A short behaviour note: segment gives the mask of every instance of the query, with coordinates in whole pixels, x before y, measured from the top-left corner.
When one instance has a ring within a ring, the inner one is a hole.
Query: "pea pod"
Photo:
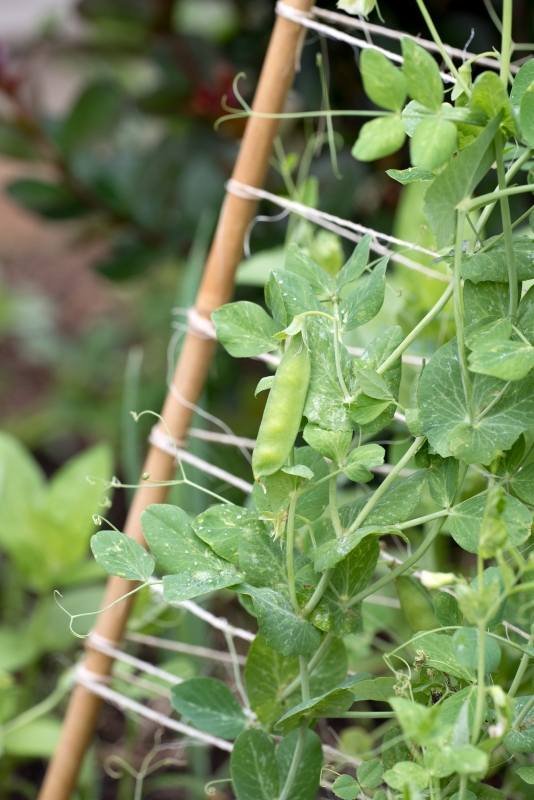
[[[282,468],[286,462],[293,446],[299,430],[310,378],[310,360],[309,353],[300,333],[294,336],[277,369],[264,412],[252,458],[253,473],[256,480],[272,474]]]
[[[440,627],[439,623],[434,615],[432,603],[427,593],[419,582],[408,576],[399,576],[396,581],[398,597],[405,617],[413,633],[423,630],[432,630]]]

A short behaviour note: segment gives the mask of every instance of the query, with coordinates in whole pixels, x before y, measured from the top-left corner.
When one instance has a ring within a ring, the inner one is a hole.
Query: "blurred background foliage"
[[[84,475],[137,482],[151,419],[133,423],[130,410],[160,409],[180,344],[185,310],[193,303],[204,260],[245,123],[236,119],[213,129],[225,103],[237,107],[232,83],[241,72],[240,91],[251,100],[273,23],[273,0],[80,0],[43,14],[28,2],[25,35],[7,33],[0,49],[0,366],[0,722],[6,725],[0,771],[0,798],[35,798],[46,758],[54,750],[62,705],[77,644],[51,592],[59,588],[72,612],[97,608],[103,579],[87,555],[93,513],[102,511],[102,484],[90,485]],[[322,122],[283,121],[267,189],[303,198],[329,212],[425,245],[432,243],[419,214],[421,184],[403,188],[386,176],[385,169],[408,167],[406,151],[370,165],[354,162],[349,153],[361,123],[354,118],[335,118],[340,179],[333,170]],[[287,111],[318,110],[323,102],[316,56],[322,53],[332,108],[368,108],[357,68],[358,54],[345,45],[309,35]],[[255,436],[264,401],[253,399],[253,389],[266,370],[258,361],[234,361],[219,348],[201,405],[243,436]],[[251,259],[239,272],[236,298],[261,301],[265,272],[279,262],[287,234],[312,249],[318,261],[352,249],[294,219],[256,223],[250,239]],[[475,31],[470,49],[487,52],[500,41],[482,0],[429,0],[428,5],[444,41],[461,48]],[[433,303],[440,285],[396,266],[383,313],[372,325],[399,324],[408,331]],[[191,770],[155,776],[146,785],[151,797],[204,797],[203,786],[209,775],[225,777],[225,765],[198,749],[190,748]],[[360,669],[378,669],[381,659],[371,641],[378,630],[385,645],[404,637],[406,624],[396,609],[366,607],[366,635],[355,637],[350,661]],[[98,760],[101,765],[109,754],[147,753],[154,741],[112,709],[106,709],[99,731]],[[155,612],[146,595],[138,599],[132,627],[203,644],[208,634],[198,621]],[[113,780],[87,762],[79,794],[85,800],[132,797],[132,777]],[[380,8],[387,26],[427,35],[415,4],[382,0]],[[249,466],[240,453],[193,439],[191,451],[249,480]],[[371,747],[376,734],[359,726],[338,728],[342,746],[355,753]],[[526,40],[534,39],[534,6],[527,0],[515,0],[514,29]],[[429,327],[419,353],[425,357],[452,332],[442,323]],[[175,488],[171,499],[196,514],[207,505],[203,495]],[[197,660],[183,656],[165,661],[165,668],[187,678],[199,670]],[[132,493],[119,490],[108,515],[120,528]],[[403,453],[402,433],[393,428],[383,437],[391,441],[390,458]],[[444,572],[453,557],[442,540],[433,555]],[[209,487],[241,503],[240,492],[211,481]],[[223,592],[218,610],[239,620],[243,610],[227,607]],[[188,475],[201,484],[209,479],[190,468]],[[259,214],[276,215],[276,209],[262,204]],[[311,156],[309,168],[298,170],[304,154]],[[196,427],[214,427],[198,415]],[[19,716],[36,707],[35,719]],[[521,213],[523,200],[517,197],[514,211]]]

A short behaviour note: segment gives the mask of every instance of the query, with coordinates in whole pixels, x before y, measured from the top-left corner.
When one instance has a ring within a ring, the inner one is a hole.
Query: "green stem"
[[[296,594],[295,581],[294,556],[295,519],[295,514],[297,499],[296,493],[291,493],[289,506],[287,523],[286,552],[286,566],[288,581],[290,599],[294,610],[296,614],[301,613]]]
[[[303,619],[307,619],[321,600],[327,588],[333,573],[333,569],[328,569],[323,573],[319,582],[311,597],[302,610],[301,615]]]
[[[349,711],[344,713],[328,713],[328,719],[373,719],[377,718],[384,719],[391,719],[396,717],[396,712],[376,712],[372,711],[368,712],[353,712]]]
[[[477,415],[476,420],[478,422],[486,416],[502,399],[507,392],[511,385],[511,381],[508,381],[490,403]]]
[[[301,686],[302,702],[307,702],[310,698],[309,674],[307,661],[305,656],[299,656],[299,662],[301,682]]]
[[[534,695],[524,707],[520,713],[515,720],[512,726],[513,729],[518,729],[520,725],[523,721],[528,715],[534,706]]]
[[[307,665],[308,673],[311,674],[323,658],[329,648],[332,637],[331,634],[327,634],[321,643],[319,647]],[[284,700],[296,691],[300,685],[301,681],[301,674],[298,675],[283,691],[280,696],[281,700]]]
[[[12,719],[3,726],[3,733],[6,734],[18,729],[27,725],[36,719],[48,713],[57,706],[70,689],[71,687],[62,683],[49,696],[39,703],[33,706]]]
[[[518,294],[517,273],[513,246],[512,227],[509,200],[507,196],[503,196],[500,201],[502,222],[507,262],[509,289],[509,313],[512,318],[515,318],[519,299]],[[499,128],[495,136],[495,147],[499,190],[506,188],[506,181],[503,157],[503,138]],[[506,4],[511,0],[505,0],[505,10]]]
[[[410,460],[418,451],[424,442],[426,437],[422,436],[416,438],[412,445],[373,494],[349,529],[346,534],[351,534],[358,529],[395,479],[399,473]]]
[[[501,80],[506,88],[508,87],[510,64],[510,60],[512,49],[512,20],[513,0],[503,0],[502,25],[501,50],[501,65],[500,74]]]
[[[477,255],[481,255],[493,247],[504,237],[504,232],[494,237],[485,245],[479,248],[476,252]],[[513,222],[511,226],[512,230],[516,228],[519,225],[527,218],[531,215],[534,210],[534,206],[532,206]],[[478,238],[478,232],[477,235]]]
[[[528,653],[524,653],[521,658],[517,671],[508,693],[508,697],[514,697],[519,689],[530,661],[531,657]],[[528,642],[528,646],[531,647],[534,642],[534,624],[531,628],[531,634]]]
[[[337,538],[341,537],[343,533],[337,505],[337,477],[338,471],[331,473],[329,485],[329,504],[333,527]]]
[[[471,744],[476,745],[478,741],[484,717],[485,693],[486,689],[485,682],[485,620],[478,623],[478,654],[477,677],[477,691],[475,711],[471,736]],[[477,557],[477,569],[478,591],[481,596],[484,589],[484,559],[479,553]]]
[[[447,288],[438,301],[433,307],[385,361],[376,370],[377,374],[382,374],[389,369],[409,346],[434,319],[446,304],[452,295],[454,290],[454,285],[452,282]]]
[[[339,322],[338,305],[337,301],[333,301],[334,320],[333,325],[334,349],[336,371],[339,384],[345,400],[346,401],[350,400],[350,394],[348,391],[344,378],[341,365],[339,333]]]
[[[458,800],[465,800],[467,791],[468,781],[468,776],[463,774],[460,778],[460,783],[458,796]]]
[[[498,189],[493,192],[478,196],[462,204],[462,209],[465,211],[471,211],[499,200],[504,197],[530,192],[532,192],[532,185],[527,185],[514,186],[503,189]],[[476,229],[480,229],[480,222]]]
[[[451,72],[455,77],[465,94],[470,98],[471,90],[464,80],[447,52],[430,15],[423,1],[424,0],[417,0],[417,3],[433,39],[439,48],[441,56]]]
[[[309,721],[306,720],[301,723],[296,747],[293,756],[289,771],[287,775],[285,783],[279,796],[278,800],[289,800],[290,794],[299,770],[300,764],[304,751],[305,744],[307,736]]]
[[[468,369],[464,333],[464,318],[463,295],[461,272],[462,255],[463,233],[465,221],[465,212],[458,212],[457,227],[454,261],[454,309],[457,343],[458,356],[464,392],[470,423],[474,423],[474,415],[470,377]]]
[[[394,525],[394,528],[398,530],[402,530],[422,525],[428,522],[433,521],[442,517],[448,516],[449,510],[445,509],[440,511],[407,521],[408,522],[401,523]]]

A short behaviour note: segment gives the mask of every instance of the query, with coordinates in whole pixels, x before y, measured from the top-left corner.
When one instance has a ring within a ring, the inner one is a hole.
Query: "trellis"
[[[188,436],[251,450],[254,440],[189,428],[193,414],[203,389],[216,342],[211,313],[231,298],[236,269],[242,256],[244,242],[258,202],[262,199],[357,243],[366,234],[371,234],[373,251],[432,279],[448,283],[451,277],[411,260],[398,248],[434,256],[430,250],[272,194],[262,189],[277,125],[277,117],[283,110],[307,29],[346,43],[357,50],[371,48],[386,54],[392,61],[401,62],[403,57],[372,44],[371,34],[399,40],[404,34],[342,14],[312,7],[312,0],[279,0],[276,6],[277,17],[252,108],[247,125],[232,178],[227,185],[227,193],[194,308],[188,310],[184,344],[162,413],[162,421],[151,430],[149,451],[142,471],[150,476],[150,482],[136,492],[123,532],[144,545],[140,520],[142,511],[150,504],[164,502],[174,472],[176,457],[249,494],[251,484],[189,453],[185,447]],[[76,668],[76,683],[65,718],[62,736],[39,795],[40,800],[68,800],[74,788],[82,761],[92,737],[103,700],[193,740],[231,753],[232,743],[198,730],[122,695],[109,686],[114,661],[123,662],[149,679],[120,672],[119,677],[164,697],[167,693],[160,681],[172,686],[181,679],[122,650],[122,640],[175,650],[226,664],[238,671],[244,660],[235,653],[234,636],[252,642],[255,634],[229,624],[189,600],[177,605],[225,634],[229,653],[133,633],[124,633],[134,597],[123,597],[135,589],[136,583],[113,576],[109,581],[104,600],[105,611],[98,617],[95,629],[86,642],[86,659]],[[332,761],[356,766],[361,762],[324,744],[324,755]],[[470,53],[445,46],[452,59],[470,58]],[[377,595],[365,599],[379,604],[396,605],[398,601]],[[497,59],[485,58],[478,61],[493,70],[500,68]],[[404,362],[419,367],[422,358],[414,355],[403,355]],[[436,52],[435,43],[417,38],[418,44]],[[359,38],[334,25],[363,32],[366,38]],[[258,357],[274,366],[277,362],[276,356],[268,354]],[[442,72],[443,81],[454,84],[454,76]],[[358,348],[347,348],[354,355],[362,355]],[[401,414],[395,414],[400,423],[406,422]],[[385,552],[385,560],[397,560]],[[157,678],[161,683],[150,682],[150,676]]]

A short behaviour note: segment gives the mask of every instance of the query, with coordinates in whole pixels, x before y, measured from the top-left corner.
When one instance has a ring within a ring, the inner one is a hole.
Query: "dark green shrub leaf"
[[[26,178],[15,181],[8,185],[6,191],[11,198],[28,210],[48,219],[59,220],[73,218],[87,213],[88,209],[71,191],[61,184],[55,184],[35,179]]]
[[[139,543],[127,536],[116,531],[100,531],[91,538],[91,549],[97,562],[108,574],[118,576],[130,580],[136,580],[144,582],[150,578],[155,568],[155,563],[152,557]]]
[[[171,697],[172,704],[174,709],[191,721],[194,726],[213,735],[229,739],[237,737],[244,729],[248,721],[237,700],[225,684],[220,681],[207,677],[198,677],[186,681],[173,687]]]
[[[123,96],[116,86],[108,84],[98,84],[89,87],[81,94],[64,123],[60,136],[62,148],[68,155],[80,148],[87,147],[110,133],[118,121],[120,115]]]

